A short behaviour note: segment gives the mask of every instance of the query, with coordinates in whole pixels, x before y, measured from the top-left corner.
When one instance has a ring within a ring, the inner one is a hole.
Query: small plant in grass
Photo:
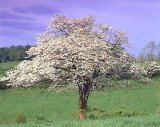
[[[93,120],[98,119],[96,118],[98,117],[93,114],[89,114],[88,118]]]
[[[39,121],[41,121],[45,119],[45,117],[41,115],[37,115],[39,116],[36,116],[36,119]]]
[[[24,114],[23,113],[19,113],[16,118],[16,122],[19,123],[26,123],[26,118]]]

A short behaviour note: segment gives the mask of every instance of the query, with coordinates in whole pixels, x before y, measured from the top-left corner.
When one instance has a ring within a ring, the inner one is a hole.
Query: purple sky
[[[159,42],[160,42],[160,0],[0,0],[0,47],[14,45],[24,45],[28,44],[33,45],[35,44],[35,38],[36,34],[40,33],[45,30],[45,28],[48,24],[50,17],[51,19],[51,14],[57,13],[61,13],[71,18],[74,17],[78,17],[90,14],[96,15],[97,21],[104,23],[109,24],[119,29],[126,31],[128,35],[130,43],[133,44],[132,48],[128,50],[134,54],[138,54],[141,48],[148,42],[153,40]]]

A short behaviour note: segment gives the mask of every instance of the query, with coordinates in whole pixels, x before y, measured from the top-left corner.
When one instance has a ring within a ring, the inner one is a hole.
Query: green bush
[[[26,118],[24,114],[21,113],[17,115],[16,120],[17,123],[26,123]]]

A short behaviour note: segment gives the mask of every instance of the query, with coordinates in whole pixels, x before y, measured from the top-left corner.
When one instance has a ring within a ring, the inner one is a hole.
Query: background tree
[[[142,48],[142,50],[138,57],[140,57],[138,58],[142,61],[157,61],[160,57],[160,45],[158,44],[154,41],[149,41],[151,42],[148,42],[146,46]]]
[[[8,47],[4,47],[0,48],[0,62],[15,61],[20,61],[24,60],[27,55],[26,51],[32,46],[27,45],[25,46],[19,46],[21,45],[17,46],[11,45],[13,46]]]
[[[158,61],[160,61],[160,44],[159,42],[156,46],[157,58]]]
[[[96,80],[96,78],[102,75],[108,75],[108,72],[115,69],[117,65],[124,65],[129,62],[128,58],[128,54],[123,50],[122,45],[124,44],[128,44],[128,40],[125,32],[113,29],[113,28],[107,25],[101,24],[96,23],[94,16],[89,16],[78,19],[68,19],[62,15],[55,15],[51,21],[46,31],[40,35],[37,40],[38,44],[34,47],[30,48],[28,52],[27,52],[31,60],[26,60],[20,63],[15,69],[10,71],[6,73],[6,77],[2,78],[2,80],[7,80],[11,84],[16,87],[24,86],[25,87],[29,87],[36,84],[36,82],[46,80],[50,80],[51,84],[48,90],[53,90],[57,88],[63,87],[65,81],[65,86],[69,87],[75,85],[77,86],[79,95],[80,115],[80,119],[85,119],[85,112],[87,109],[87,104],[90,93],[93,89],[94,83]]]

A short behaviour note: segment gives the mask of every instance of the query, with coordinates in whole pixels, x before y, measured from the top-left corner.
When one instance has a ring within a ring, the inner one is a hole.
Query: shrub
[[[25,123],[26,122],[26,118],[24,114],[21,113],[17,115],[16,120],[17,123]]]

